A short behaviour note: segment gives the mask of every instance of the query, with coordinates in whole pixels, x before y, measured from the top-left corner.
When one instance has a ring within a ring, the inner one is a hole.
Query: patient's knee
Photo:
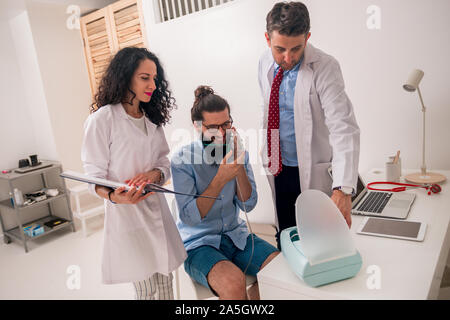
[[[221,261],[213,267],[208,275],[208,281],[211,287],[216,291],[220,298],[231,299],[246,299],[246,289],[245,276],[239,268],[229,261]]]

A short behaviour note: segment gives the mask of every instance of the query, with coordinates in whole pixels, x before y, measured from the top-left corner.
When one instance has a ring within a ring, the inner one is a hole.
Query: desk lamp
[[[403,86],[404,89],[409,92],[413,92],[417,90],[420,100],[422,107],[423,119],[423,123],[422,160],[421,173],[415,173],[405,176],[405,180],[413,183],[422,184],[434,184],[442,182],[446,180],[446,177],[442,175],[437,173],[427,172],[425,162],[425,113],[426,109],[424,105],[420,89],[419,84],[425,74],[422,70],[414,69],[410,75],[407,81]]]

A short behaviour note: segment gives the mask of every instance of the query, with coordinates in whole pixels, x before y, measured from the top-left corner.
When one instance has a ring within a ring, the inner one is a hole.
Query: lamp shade
[[[403,88],[407,91],[412,92],[416,90],[417,89],[420,82],[424,75],[424,73],[422,70],[416,69],[412,71],[407,81],[403,86]]]

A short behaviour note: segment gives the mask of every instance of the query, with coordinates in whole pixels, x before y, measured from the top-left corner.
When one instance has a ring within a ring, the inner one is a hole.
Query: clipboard
[[[61,178],[69,179],[85,183],[93,184],[108,187],[114,189],[125,187],[126,190],[130,190],[132,187],[124,183],[117,182],[104,179],[91,177],[87,175],[72,171],[65,171],[60,174]],[[196,194],[192,194],[177,192],[152,183],[148,183],[144,188],[143,193],[144,195],[150,192],[166,193],[182,195],[188,196],[192,196],[196,198],[200,197],[218,200],[222,200],[221,198],[209,196],[204,196]]]

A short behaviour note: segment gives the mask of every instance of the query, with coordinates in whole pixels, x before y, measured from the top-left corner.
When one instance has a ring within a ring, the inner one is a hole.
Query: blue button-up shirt
[[[254,208],[257,202],[257,194],[255,181],[248,154],[246,151],[244,166],[252,188],[251,197],[243,203],[236,195],[236,179],[229,181],[220,192],[221,200],[216,200],[207,215],[202,219],[197,206],[196,198],[192,196],[175,195],[178,208],[177,226],[186,249],[190,250],[203,245],[208,245],[219,249],[222,235],[227,235],[239,249],[244,250],[249,233],[245,221],[239,218],[240,209],[249,212]],[[183,147],[172,156],[171,163],[172,175],[174,190],[180,192],[192,194],[202,194],[207,188],[219,170],[219,164],[207,164],[202,161],[204,149],[200,140]]]
[[[287,166],[298,166],[297,153],[295,137],[294,108],[294,101],[296,81],[301,64],[303,60],[303,56],[299,63],[292,69],[284,72],[282,81],[280,86],[279,99],[280,122],[279,127],[282,163]],[[280,67],[279,65],[275,64],[274,78]]]

